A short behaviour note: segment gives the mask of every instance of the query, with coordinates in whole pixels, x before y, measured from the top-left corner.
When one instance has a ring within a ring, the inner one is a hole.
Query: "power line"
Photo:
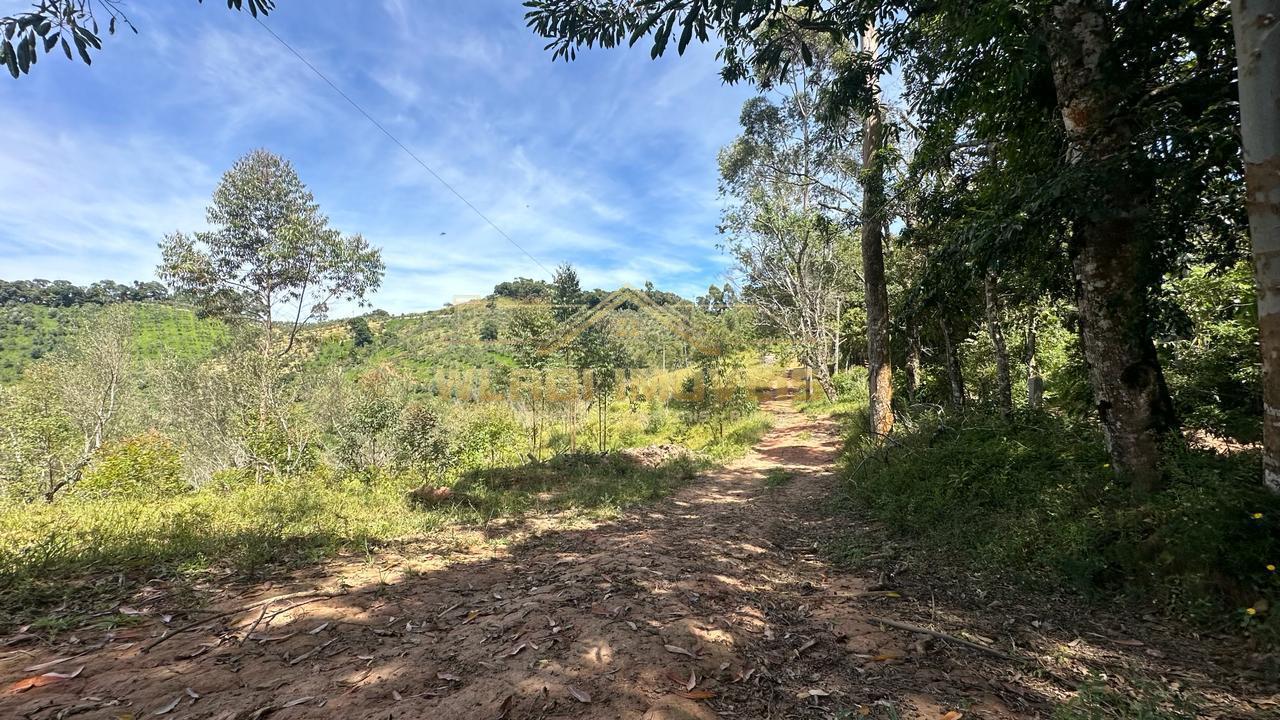
[[[411,158],[483,220],[510,244],[518,249],[546,273],[550,277],[555,277],[553,273],[534,256],[517,242],[410,149],[359,104],[340,88],[305,57],[263,22],[261,18],[255,17],[255,21],[278,42],[304,64],[317,76],[353,107]]]

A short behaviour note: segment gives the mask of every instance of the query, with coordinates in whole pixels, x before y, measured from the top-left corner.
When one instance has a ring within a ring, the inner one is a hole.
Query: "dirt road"
[[[601,526],[517,536],[502,550],[428,557],[411,552],[335,562],[275,585],[246,588],[224,597],[211,611],[224,611],[283,594],[319,589],[336,597],[296,597],[222,616],[210,616],[187,632],[171,634],[199,614],[164,622],[162,598],[138,626],[54,647],[35,646],[0,656],[0,717],[203,718],[588,718],[592,719],[835,718],[1000,718],[1038,716],[1060,690],[1027,669],[1035,651],[1017,647],[1014,635],[969,638],[1019,657],[1009,660],[947,640],[881,625],[877,617],[958,632],[931,603],[834,570],[814,547],[827,529],[820,506],[830,495],[837,445],[836,427],[775,402],[776,426],[747,457],[696,480],[671,498]],[[29,680],[44,671],[75,677]],[[144,653],[165,632],[169,638]]]

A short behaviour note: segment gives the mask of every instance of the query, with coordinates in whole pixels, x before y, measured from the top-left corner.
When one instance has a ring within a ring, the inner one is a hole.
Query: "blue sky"
[[[540,277],[543,271],[476,216],[247,16],[226,10],[220,1],[127,2],[140,33],[110,37],[90,68],[56,53],[43,58],[30,77],[0,83],[0,218],[0,278],[43,278],[75,281],[152,279],[158,256],[156,244],[166,232],[204,228],[204,208],[222,172],[243,153],[262,146],[290,159],[338,229],[361,233],[383,249],[389,272],[373,304],[395,312],[434,308],[459,296],[488,293],[495,283],[517,276]],[[519,0],[283,0],[266,22],[547,267],[572,261],[588,287],[654,283],[690,297],[723,280],[728,261],[717,248],[716,152],[736,135],[739,108],[751,89],[722,85],[712,47],[694,47],[684,56],[651,61],[645,49],[583,52],[574,63],[553,62],[524,24]],[[0,0],[0,13],[21,10],[27,0]]]

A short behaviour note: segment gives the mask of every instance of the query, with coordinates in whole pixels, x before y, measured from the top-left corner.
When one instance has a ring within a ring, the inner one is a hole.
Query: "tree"
[[[41,50],[47,54],[59,45],[69,61],[73,60],[72,45],[85,64],[92,64],[91,51],[101,50],[101,31],[97,16],[105,15],[107,34],[114,35],[118,26],[126,27],[137,34],[137,29],[123,11],[120,0],[38,0],[30,11],[0,18],[0,65],[5,65],[14,79],[28,73],[37,62]],[[228,9],[243,10],[246,6],[252,16],[267,15],[275,8],[275,0],[227,0]]]
[[[51,501],[59,490],[68,484],[67,479],[79,464],[81,456],[77,442],[77,429],[64,407],[59,375],[49,363],[40,363],[26,372],[22,383],[14,387],[0,387],[0,447],[5,455],[0,460],[0,488],[5,496],[23,501],[31,501],[38,498]]]
[[[336,428],[340,441],[338,452],[341,461],[350,468],[360,471],[376,470],[386,465],[391,458],[392,443],[388,439],[397,429],[397,423],[405,406],[403,399],[405,393],[394,373],[385,368],[376,368],[360,376],[356,382],[356,397],[352,398]]]
[[[818,120],[818,74],[801,70],[774,78],[780,89],[776,100],[761,95],[746,102],[740,115],[744,134],[720,152],[721,193],[730,203],[724,212],[720,230],[742,276],[742,297],[756,306],[763,320],[786,337],[801,362],[813,372],[827,397],[834,400],[837,392],[832,376],[834,365],[836,307],[842,290],[839,251],[846,238],[842,224],[855,210],[851,188],[852,178],[843,155],[827,149],[838,142]]]
[[[567,262],[557,267],[553,280],[552,302],[554,306],[553,314],[557,322],[565,322],[577,312],[581,305],[582,299],[582,292],[578,275],[575,269]]]
[[[1280,18],[1280,2],[1273,0],[1232,0],[1231,7],[1239,68],[1239,87],[1248,215],[1255,262],[1263,368],[1264,482],[1273,492],[1280,493],[1280,36],[1275,31]]]
[[[366,296],[379,287],[385,269],[380,252],[359,235],[345,235],[331,227],[289,161],[264,150],[255,150],[237,161],[223,177],[207,211],[207,220],[214,229],[189,236],[179,232],[168,236],[160,245],[163,259],[157,273],[179,292],[189,294],[211,313],[233,320],[248,316],[261,327],[261,352],[266,359],[289,354],[303,324],[325,318],[332,301],[354,301],[363,306]],[[276,315],[284,314],[284,348],[276,348]]]
[[[1003,319],[1003,308],[998,292],[996,275],[988,272],[984,285],[984,291],[986,311],[985,323],[995,356],[996,374],[996,404],[1001,414],[1008,415],[1013,409],[1011,376],[1009,354],[1005,337]],[[1033,354],[1030,362],[1034,362]]]
[[[801,62],[816,54],[804,39],[807,32],[844,45],[878,19],[883,54],[879,65],[897,64],[904,79],[905,99],[928,134],[950,145],[978,148],[999,157],[996,165],[1040,170],[1033,174],[999,174],[1015,181],[998,189],[1024,200],[1021,219],[988,213],[957,261],[981,259],[984,272],[996,257],[1014,261],[1035,243],[1054,240],[1052,232],[1025,232],[1029,219],[1045,228],[1068,227],[1067,245],[1077,282],[1076,303],[1097,413],[1106,435],[1114,472],[1141,494],[1162,482],[1160,446],[1176,436],[1178,423],[1155,348],[1152,290],[1164,274],[1192,257],[1230,255],[1238,212],[1229,205],[1240,173],[1232,131],[1230,19],[1222,4],[1180,0],[1154,4],[1066,0],[971,2],[967,0],[638,0],[629,3],[530,0],[526,19],[558,58],[572,59],[578,47],[593,44],[609,47],[650,37],[654,57],[665,53],[675,27],[681,28],[676,49],[681,53],[692,40],[722,40],[723,77],[731,81],[749,77],[757,66],[786,67],[795,63],[794,40],[801,37]],[[869,75],[856,66],[832,81],[842,96],[857,97]]]
[[[257,419],[249,444],[259,475],[282,462],[295,469],[303,457],[303,447],[294,445],[287,399],[276,395],[282,384],[282,360],[294,349],[299,330],[307,323],[325,318],[332,301],[353,301],[363,306],[367,294],[379,287],[385,268],[379,251],[359,235],[346,236],[332,228],[289,162],[264,150],[255,150],[237,161],[223,177],[206,212],[211,229],[191,236],[176,232],[160,243],[163,258],[157,275],[198,304],[202,312],[234,322],[247,317],[258,324],[258,356],[247,364],[257,379]],[[277,316],[282,314],[283,338],[277,338]]]
[[[879,88],[879,79],[871,78],[862,138],[862,166],[861,249],[867,323],[868,397],[871,431],[882,438],[892,431],[894,420],[892,406],[892,365],[889,331],[890,327],[888,287],[885,275],[884,250],[884,228],[888,223],[885,184],[886,153],[884,131],[884,118]],[[864,32],[861,49],[867,65],[874,67],[879,49],[878,33],[874,23],[868,23]]]
[[[556,327],[554,309],[542,304],[530,304],[513,309],[508,317],[506,335],[513,348],[517,367],[522,371],[515,379],[513,390],[516,396],[526,402],[532,418],[528,429],[535,459],[540,461],[544,441],[547,394],[547,371],[555,358],[547,349],[548,338],[552,337]]]
[[[126,377],[132,362],[134,346],[134,325],[128,308],[115,307],[106,309],[88,321],[68,351],[54,361],[59,371],[65,406],[82,436],[81,468],[112,433],[129,388]],[[74,483],[76,478],[68,477],[67,484]]]
[[[367,320],[363,317],[357,317],[347,320],[347,326],[349,331],[355,348],[361,348],[371,345],[374,341],[374,336]]]
[[[599,453],[607,452],[609,440],[609,412],[611,400],[619,385],[620,375],[631,367],[630,357],[624,345],[612,336],[609,318],[599,318],[581,332],[573,347],[574,365],[588,380],[591,391],[591,401],[595,403],[597,412],[597,436]]]
[[[456,459],[448,431],[438,410],[430,405],[415,403],[405,408],[401,413],[396,433],[397,459],[402,467],[417,472],[424,482],[439,482],[452,470]]]

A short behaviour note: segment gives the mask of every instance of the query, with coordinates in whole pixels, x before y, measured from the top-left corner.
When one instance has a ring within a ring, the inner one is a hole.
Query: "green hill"
[[[337,367],[353,375],[375,367],[389,366],[424,383],[441,370],[511,367],[515,364],[513,349],[505,336],[508,317],[523,301],[505,296],[498,295],[436,310],[396,316],[376,311],[365,316],[374,337],[372,344],[356,348],[346,319],[336,319],[305,328],[300,340],[307,369],[320,370]],[[0,384],[16,382],[26,366],[60,349],[105,306],[95,304],[57,307],[26,303],[0,305]],[[136,352],[141,361],[170,357],[195,358],[207,356],[220,344],[229,340],[232,332],[222,321],[198,318],[191,308],[169,302],[118,303],[130,309],[136,331]],[[668,331],[647,322],[637,307],[625,305],[611,312],[614,322],[635,325],[638,329],[629,333],[628,348],[637,366],[679,366],[683,343]],[[656,294],[662,304],[685,303],[672,294]],[[586,302],[597,302],[608,293],[593,290]]]
[[[104,306],[86,305],[67,307],[50,307],[32,304],[11,304],[0,307],[0,384],[11,383],[18,379],[25,367],[65,345],[80,327],[91,322]],[[198,318],[191,309],[166,303],[126,303],[132,317],[136,334],[136,350],[138,358],[145,361],[165,357],[203,357],[229,337],[228,328],[220,321]]]

